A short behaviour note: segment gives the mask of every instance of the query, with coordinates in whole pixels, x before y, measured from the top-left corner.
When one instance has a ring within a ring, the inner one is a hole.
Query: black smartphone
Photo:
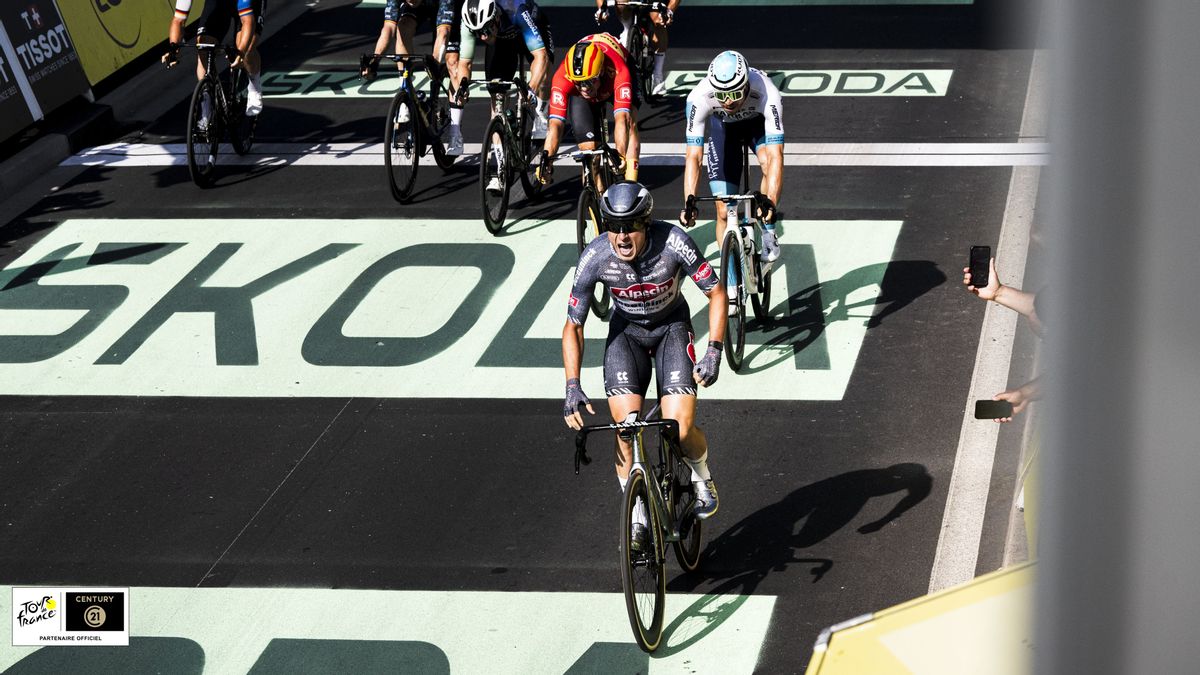
[[[977,419],[994,419],[1009,418],[1013,416],[1013,407],[1012,403],[1008,401],[982,400],[976,400],[974,416]]]
[[[989,246],[973,246],[970,248],[969,261],[969,270],[971,277],[971,286],[978,288],[982,288],[988,285],[989,281],[989,270],[990,266],[991,250]]]

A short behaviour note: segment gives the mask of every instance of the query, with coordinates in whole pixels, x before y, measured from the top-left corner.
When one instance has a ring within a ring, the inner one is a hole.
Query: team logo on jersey
[[[555,89],[552,93],[552,104],[556,106],[565,106],[566,104],[565,97],[562,91]]]
[[[628,100],[632,100],[632,94],[631,87],[627,85],[620,87],[619,96],[620,99]]]
[[[705,279],[709,278],[712,274],[712,268],[707,261],[703,261],[696,272],[692,276],[693,281],[698,283]]]
[[[694,342],[695,338],[693,333],[689,331],[688,335],[688,339],[687,352],[689,358],[693,365],[696,364],[697,360],[695,351]]]
[[[647,302],[671,291],[674,286],[674,279],[669,279],[664,284],[647,283],[637,284],[623,288],[615,287],[611,289],[614,296],[622,300],[626,300]]]
[[[579,306],[580,300],[572,294],[569,297],[569,303],[572,308],[576,308]]]

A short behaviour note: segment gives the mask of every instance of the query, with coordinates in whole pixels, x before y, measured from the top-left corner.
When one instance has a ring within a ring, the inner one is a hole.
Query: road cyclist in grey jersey
[[[387,54],[394,42],[396,54],[413,54],[415,50],[414,42],[416,30],[421,22],[427,19],[432,20],[435,26],[434,59],[444,64],[451,83],[457,82],[459,14],[459,7],[454,0],[386,0],[384,10],[384,21],[375,45],[374,54]],[[376,79],[379,58],[363,61],[360,74],[367,82]],[[452,132],[446,144],[446,154],[452,156],[462,155],[462,135],[455,138]],[[398,123],[407,123],[410,114],[407,107],[400,107]],[[396,62],[397,69],[403,69],[404,63]],[[431,92],[436,87],[436,83],[431,83]]]
[[[715,514],[719,504],[716,488],[707,464],[708,450],[705,434],[695,423],[697,388],[711,386],[718,378],[726,320],[727,292],[693,240],[678,226],[652,219],[653,199],[646,187],[630,180],[612,184],[599,200],[605,234],[597,236],[583,251],[574,276],[562,341],[566,388],[563,414],[568,427],[579,430],[583,425],[582,410],[596,414],[580,383],[585,323],[595,285],[602,282],[612,293],[614,304],[604,356],[604,382],[611,417],[617,422],[642,409],[653,369],[663,417],[679,422],[680,442],[691,470],[696,497],[695,515],[703,520]],[[681,292],[684,273],[709,297],[709,343],[703,356],[696,360],[690,310]],[[618,439],[615,473],[624,491],[632,464],[632,448],[628,442]],[[648,521],[644,503],[635,511],[634,541],[644,541]]]
[[[749,147],[755,154],[763,174],[755,210],[765,221],[762,256],[768,263],[779,258],[776,226],[776,210],[781,199],[784,138],[781,94],[764,72],[749,67],[743,55],[735,51],[724,51],[710,63],[706,79],[696,85],[687,98],[685,109],[686,148],[684,186],[685,205],[690,204],[697,191],[702,155],[705,161],[710,189],[714,196],[737,194],[742,176],[743,148]],[[728,211],[737,206],[718,201],[717,206],[717,242],[723,241]],[[695,222],[695,208],[686,206],[680,214],[680,223],[689,227]]]
[[[261,83],[261,60],[257,49],[257,45],[264,27],[267,0],[210,0],[205,3],[207,10],[195,37],[197,42],[215,44],[224,36],[233,22],[236,26],[235,44],[239,54],[230,64],[231,68],[243,68],[248,76],[245,116],[252,117],[259,115],[263,107]],[[177,64],[179,47],[183,40],[185,25],[194,0],[176,0],[174,14],[168,30],[168,52],[160,59],[170,68]],[[201,115],[200,126],[205,127],[212,114],[213,102],[205,100],[201,102]],[[204,59],[197,59],[197,80],[203,80],[205,76]]]

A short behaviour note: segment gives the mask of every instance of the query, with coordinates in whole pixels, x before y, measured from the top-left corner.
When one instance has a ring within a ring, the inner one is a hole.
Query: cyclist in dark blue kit
[[[707,465],[707,439],[695,422],[697,386],[706,387],[717,381],[726,321],[727,292],[693,240],[678,226],[652,219],[653,197],[640,183],[625,181],[611,185],[599,200],[605,234],[594,238],[581,255],[574,279],[561,343],[567,384],[563,413],[567,425],[578,430],[583,424],[580,408],[595,413],[580,384],[584,326],[595,285],[602,282],[612,294],[614,305],[604,356],[604,382],[610,413],[619,422],[632,412],[640,412],[654,368],[663,417],[678,420],[681,445],[692,470],[696,497],[695,516],[706,520],[718,511],[718,495]],[[703,357],[696,360],[690,310],[682,294],[682,279],[685,272],[709,298],[709,342]],[[623,491],[627,483],[632,460],[630,444],[619,439],[616,472]],[[640,505],[635,513],[635,541],[641,540],[647,524],[645,505]]]
[[[223,37],[232,22],[236,21],[237,29],[235,43],[240,55],[231,63],[231,67],[242,67],[248,76],[246,115],[252,117],[260,114],[263,106],[260,77],[261,71],[261,61],[257,49],[257,43],[264,27],[266,0],[211,0],[206,3],[208,11],[197,34],[197,42],[215,43]],[[168,41],[171,49],[161,59],[170,67],[174,66],[178,57],[178,46],[183,40],[185,22],[190,12],[193,0],[176,0],[174,15],[169,28]],[[212,102],[206,100],[201,103],[200,127],[205,127],[212,111]],[[203,59],[197,59],[197,80],[203,79],[206,73]]]

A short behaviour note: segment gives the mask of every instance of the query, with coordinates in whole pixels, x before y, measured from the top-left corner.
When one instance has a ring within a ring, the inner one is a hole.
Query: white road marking
[[[989,302],[985,312],[973,374],[965,406],[958,448],[928,590],[933,592],[968,581],[975,577],[998,434],[999,423],[973,419],[973,400],[987,399],[1007,389],[1014,337],[1019,317],[1015,312]],[[1013,171],[998,244],[994,251],[999,276],[1005,283],[1020,287],[1025,276],[1025,267],[1038,188],[1039,169],[1020,167]],[[1045,51],[1036,51],[1032,67],[1021,131],[1022,138],[1044,136],[1041,111],[1044,101]],[[964,261],[968,245],[985,242],[963,242]]]
[[[785,145],[785,164],[791,166],[1042,166],[1049,162],[1049,146],[1045,143],[796,143]],[[247,155],[237,156],[224,144],[217,164],[245,166],[383,166],[385,148],[379,143],[256,143]],[[186,144],[115,143],[86,149],[63,161],[64,166],[137,167],[142,166],[186,166]],[[642,146],[640,163],[645,166],[683,166],[685,147],[684,143],[647,143]],[[466,143],[460,162],[475,165],[482,144]],[[575,146],[563,146],[556,166],[571,167],[576,164],[565,156],[574,151]],[[434,162],[431,153],[421,159],[422,166],[432,166]]]

